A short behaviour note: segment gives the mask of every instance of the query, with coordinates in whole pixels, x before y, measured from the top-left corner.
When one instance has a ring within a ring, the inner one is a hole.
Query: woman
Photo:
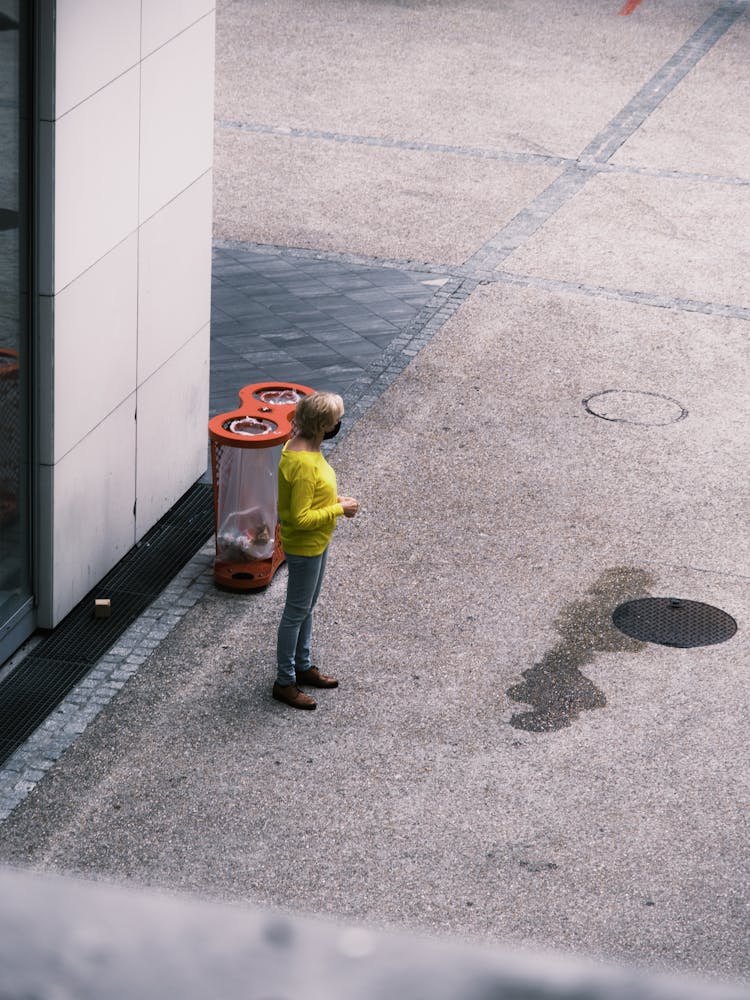
[[[295,410],[293,435],[282,451],[278,474],[278,498],[281,539],[288,567],[288,577],[286,601],[278,632],[277,653],[277,679],[273,686],[273,698],[298,709],[316,709],[316,701],[300,689],[299,685],[321,688],[338,687],[338,680],[321,673],[311,662],[310,648],[314,608],[319,595],[325,569],[328,547],[338,516],[354,517],[359,509],[357,499],[338,496],[335,472],[322,455],[321,443],[337,434],[345,411],[341,396],[327,392],[316,392],[300,400]]]

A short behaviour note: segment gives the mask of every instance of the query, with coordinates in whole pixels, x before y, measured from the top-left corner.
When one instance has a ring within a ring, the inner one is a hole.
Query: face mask
[[[337,424],[330,430],[324,433],[324,440],[329,440],[335,437],[339,433],[341,426],[341,420],[339,420]]]

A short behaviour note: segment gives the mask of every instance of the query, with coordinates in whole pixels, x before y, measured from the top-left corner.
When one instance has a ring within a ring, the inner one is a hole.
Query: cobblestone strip
[[[397,335],[386,350],[347,391],[347,410],[340,437],[344,437],[361,418],[379,399],[410,363],[468,298],[477,286],[478,281],[462,276],[453,276],[435,292],[430,301],[401,333]]]
[[[159,596],[125,632],[32,735],[0,768],[0,822],[7,818],[57,760],[75,741],[195,604],[213,585],[213,565],[214,549],[212,541],[198,552]]]
[[[433,152],[474,158],[498,160],[533,165],[549,166],[564,165],[570,162],[569,158],[554,155],[507,151],[490,148],[435,143],[413,140],[402,140],[314,130],[301,128],[281,127],[236,121],[218,120],[214,123],[219,128],[226,130],[244,131],[256,134],[327,141],[344,144],[361,145],[410,151]]]
[[[548,221],[551,217],[585,185],[591,176],[590,172],[580,170],[575,165],[571,165],[539,195],[510,221],[504,228],[466,261],[466,266],[470,269],[481,269],[491,271]]]

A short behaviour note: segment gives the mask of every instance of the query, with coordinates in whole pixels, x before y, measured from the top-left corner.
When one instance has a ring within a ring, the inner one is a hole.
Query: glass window
[[[18,616],[28,609],[31,595],[29,489],[28,349],[29,339],[28,276],[28,122],[28,85],[29,61],[26,57],[27,43],[26,5],[16,0],[0,0],[0,663],[4,657],[2,640],[17,623]]]

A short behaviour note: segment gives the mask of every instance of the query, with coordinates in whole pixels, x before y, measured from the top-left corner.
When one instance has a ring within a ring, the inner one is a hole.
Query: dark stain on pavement
[[[580,671],[583,666],[593,661],[599,652],[634,652],[644,648],[645,644],[629,638],[614,628],[611,618],[613,608],[627,599],[649,595],[649,588],[655,584],[652,576],[643,570],[627,567],[613,567],[603,573],[589,589],[584,597],[565,606],[554,624],[562,640],[534,666],[522,672],[524,681],[509,688],[506,693],[512,700],[533,705],[533,710],[515,713],[509,722],[515,728],[538,733],[551,732],[569,726],[583,711],[605,707],[607,697]]]
[[[521,860],[519,863],[520,867],[530,872],[535,873],[551,871],[554,871],[558,869],[557,863],[551,862],[538,862],[527,860]]]

